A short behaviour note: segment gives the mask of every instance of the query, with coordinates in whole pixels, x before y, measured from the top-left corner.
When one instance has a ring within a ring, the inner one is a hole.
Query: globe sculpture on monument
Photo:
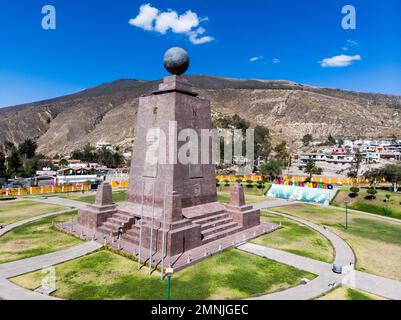
[[[260,212],[251,205],[246,205],[242,186],[238,185],[231,186],[231,203],[225,206],[217,201],[215,166],[212,162],[212,144],[209,140],[209,161],[198,163],[182,163],[179,159],[179,150],[187,142],[169,138],[164,139],[163,134],[168,136],[172,126],[176,126],[176,130],[191,129],[198,133],[203,129],[212,129],[210,101],[202,99],[193,91],[189,82],[182,76],[189,67],[190,61],[187,53],[182,48],[172,48],[164,55],[164,66],[173,75],[165,77],[158,90],[152,94],[140,98],[132,157],[127,201],[117,205],[112,203],[110,184],[105,183],[99,187],[96,203],[79,210],[77,228],[81,228],[86,236],[117,246],[116,236],[120,234],[118,248],[134,255],[141,261],[154,266],[160,264],[178,269],[203,258],[210,254],[271,231],[275,226],[260,223]]]

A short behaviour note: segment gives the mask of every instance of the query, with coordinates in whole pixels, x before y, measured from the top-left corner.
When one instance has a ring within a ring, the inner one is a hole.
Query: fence
[[[356,178],[340,178],[318,177],[313,177],[311,182],[331,184],[336,184],[340,183],[343,184],[366,183],[366,179],[362,178],[354,179]],[[223,181],[236,182],[237,180],[246,181],[248,180],[256,182],[262,180],[262,177],[258,176],[237,176],[231,175],[227,176],[221,175],[216,177],[219,181]],[[286,181],[299,182],[304,182],[309,178],[305,177],[291,177],[285,176],[281,178]]]
[[[82,184],[84,185],[74,186],[69,185],[63,186],[47,186],[37,187],[0,189],[0,195],[11,196],[20,196],[37,195],[57,193],[78,192],[91,190],[91,184]],[[339,183],[344,184],[363,183],[368,182],[363,178],[356,179],[350,178],[337,178],[315,177],[311,180],[316,183],[337,184]],[[250,180],[255,182],[263,180],[261,176],[238,176],[232,175],[228,176],[220,175],[215,178],[222,181],[236,182],[238,179],[244,181]],[[110,182],[113,189],[120,188],[128,188],[128,180],[123,180],[121,181],[114,181]],[[286,176],[282,178],[286,181],[299,182],[303,182],[307,180],[307,177],[288,177]]]

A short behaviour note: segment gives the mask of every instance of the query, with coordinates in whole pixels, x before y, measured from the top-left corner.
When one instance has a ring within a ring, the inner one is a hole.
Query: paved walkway
[[[88,242],[71,248],[53,253],[8,263],[4,264],[0,264],[0,297],[7,300],[40,300],[57,299],[50,296],[46,296],[20,287],[8,281],[7,279],[13,277],[42,269],[43,267],[50,266],[74,259],[95,251],[99,249],[101,245],[94,242]],[[49,217],[63,214],[71,211],[71,209],[67,209],[61,211],[53,212],[34,217],[16,222],[6,226],[0,230],[0,237],[14,229],[23,225]],[[49,199],[39,198],[34,198],[33,201],[48,203],[70,207],[75,207],[86,205],[85,203],[58,198]]]
[[[333,286],[337,286],[345,281],[359,289],[388,299],[401,300],[401,282],[385,278],[354,270],[347,274],[339,275],[332,273],[332,265],[319,261],[278,250],[250,243],[247,243],[238,247],[239,249],[285,264],[292,266],[298,269],[319,275],[318,277],[307,284],[291,288],[283,291],[270,294],[255,298],[253,299],[268,300],[304,300],[316,298],[332,290]],[[348,266],[356,260],[353,252],[349,245],[341,238],[329,230],[316,225],[310,222],[291,216],[268,210],[270,213],[290,219],[307,226],[315,230],[325,236],[333,245],[336,253],[335,262],[343,266]]]
[[[85,207],[88,203],[83,202],[69,199],[54,197],[42,197],[40,198],[30,198],[31,201],[33,201],[50,204],[56,205],[60,205],[69,207],[74,208],[80,208]]]
[[[66,209],[68,210],[65,210],[54,212],[49,213],[34,217],[16,222],[12,224],[6,226],[2,229],[0,229],[0,237],[12,230],[23,225],[33,222],[49,217],[66,213],[71,212],[71,209]]]
[[[39,270],[84,256],[100,249],[103,245],[91,241],[63,250],[48,254],[17,261],[3,264],[0,264],[0,297],[7,300],[37,300],[56,299],[50,296],[47,296],[22,288],[11,283],[7,279]]]
[[[299,223],[305,225],[314,230],[320,233],[324,236],[330,241],[334,248],[335,252],[335,259],[334,263],[338,264],[342,266],[346,266],[351,264],[355,264],[355,256],[350,246],[341,238],[337,235],[326,228],[322,227],[310,222],[296,217],[281,213],[276,212],[269,210],[266,211],[275,215],[290,219]]]

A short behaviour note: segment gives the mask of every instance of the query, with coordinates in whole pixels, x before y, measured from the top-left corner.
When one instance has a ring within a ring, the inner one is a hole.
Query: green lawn
[[[21,226],[11,231],[0,238],[0,263],[3,263],[18,260],[57,251],[74,245],[80,243],[81,240],[58,231],[51,225],[53,220],[55,224],[68,221],[73,217],[76,219],[76,212],[67,214],[42,219],[32,223]]]
[[[0,225],[7,225],[19,221],[42,215],[47,213],[61,211],[68,208],[61,206],[46,204],[41,203],[27,200],[19,200],[21,201],[3,202],[0,203]]]
[[[71,193],[67,194],[63,194],[59,195],[60,198],[64,198],[88,203],[92,204],[95,203],[96,195],[95,193],[88,194],[76,193]],[[116,203],[125,201],[127,196],[127,191],[125,190],[120,190],[118,191],[114,191],[113,194],[113,202]]]
[[[324,236],[308,227],[285,218],[279,217],[271,214],[263,213],[262,219],[275,224],[282,224],[282,229],[277,230],[273,233],[267,234],[252,241],[253,243],[266,246],[277,249],[318,260],[329,263],[333,262],[334,258],[334,250],[331,244]]]
[[[272,200],[273,199],[262,196],[251,194],[247,194],[246,192],[245,197],[246,203],[250,204],[253,203],[257,203],[264,202],[268,200]],[[230,193],[228,192],[218,192],[218,201],[222,203],[229,203],[230,201]]]
[[[318,300],[385,300],[385,299],[369,293],[354,289],[350,288],[342,287],[340,287],[335,289],[327,294],[317,299]]]
[[[378,194],[376,195],[376,199],[366,199],[367,196],[366,189],[361,189],[356,198],[350,198],[349,208],[355,210],[381,215],[386,215],[394,218],[401,219],[401,194],[387,191],[379,190]],[[340,191],[336,196],[332,204],[336,206],[343,207],[345,206],[344,201],[345,199],[350,193],[349,189]],[[386,202],[385,194],[391,194],[390,202]],[[387,212],[384,211],[383,208],[387,208]]]
[[[345,222],[345,215],[344,211],[333,208],[327,208],[304,204],[297,204],[280,208],[274,208],[273,211],[284,213],[302,218],[310,221],[319,225],[324,225],[348,242],[355,252],[357,258],[356,269],[368,272],[397,280],[401,280],[401,223],[385,221],[379,217],[368,216],[354,212],[349,212],[349,227],[347,231],[344,226]]]
[[[302,278],[314,279],[314,275],[262,258],[235,249],[231,249],[211,257],[174,274],[172,280],[172,287],[171,291],[172,299],[178,300],[231,299],[245,298],[287,288],[299,284]],[[54,295],[61,298],[73,300],[91,300],[96,299],[105,300],[114,299],[118,300],[129,299],[139,300],[156,299],[165,299],[166,281],[161,281],[158,271],[149,277],[145,268],[140,273],[136,269],[136,264],[132,261],[119,255],[104,250],[99,252],[56,266],[57,290]],[[21,286],[32,290],[40,286],[42,275],[40,271],[12,279],[13,282]]]

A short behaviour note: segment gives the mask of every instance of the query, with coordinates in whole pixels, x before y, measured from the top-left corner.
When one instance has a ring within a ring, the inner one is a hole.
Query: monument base
[[[186,208],[182,208],[180,196],[172,191],[167,197],[166,212],[158,208],[127,202],[117,205],[111,203],[111,189],[108,184],[103,184],[98,191],[96,204],[87,206],[78,212],[78,226],[86,233],[91,233],[101,240],[113,243],[116,239],[129,243],[134,247],[161,256],[163,251],[168,258],[180,255],[211,243],[227,243],[227,238],[240,234],[260,225],[260,212],[251,205],[246,205],[243,187],[237,184],[231,187],[231,202],[226,205],[214,202]],[[258,235],[263,234],[258,231],[269,229],[265,227],[257,231]]]

